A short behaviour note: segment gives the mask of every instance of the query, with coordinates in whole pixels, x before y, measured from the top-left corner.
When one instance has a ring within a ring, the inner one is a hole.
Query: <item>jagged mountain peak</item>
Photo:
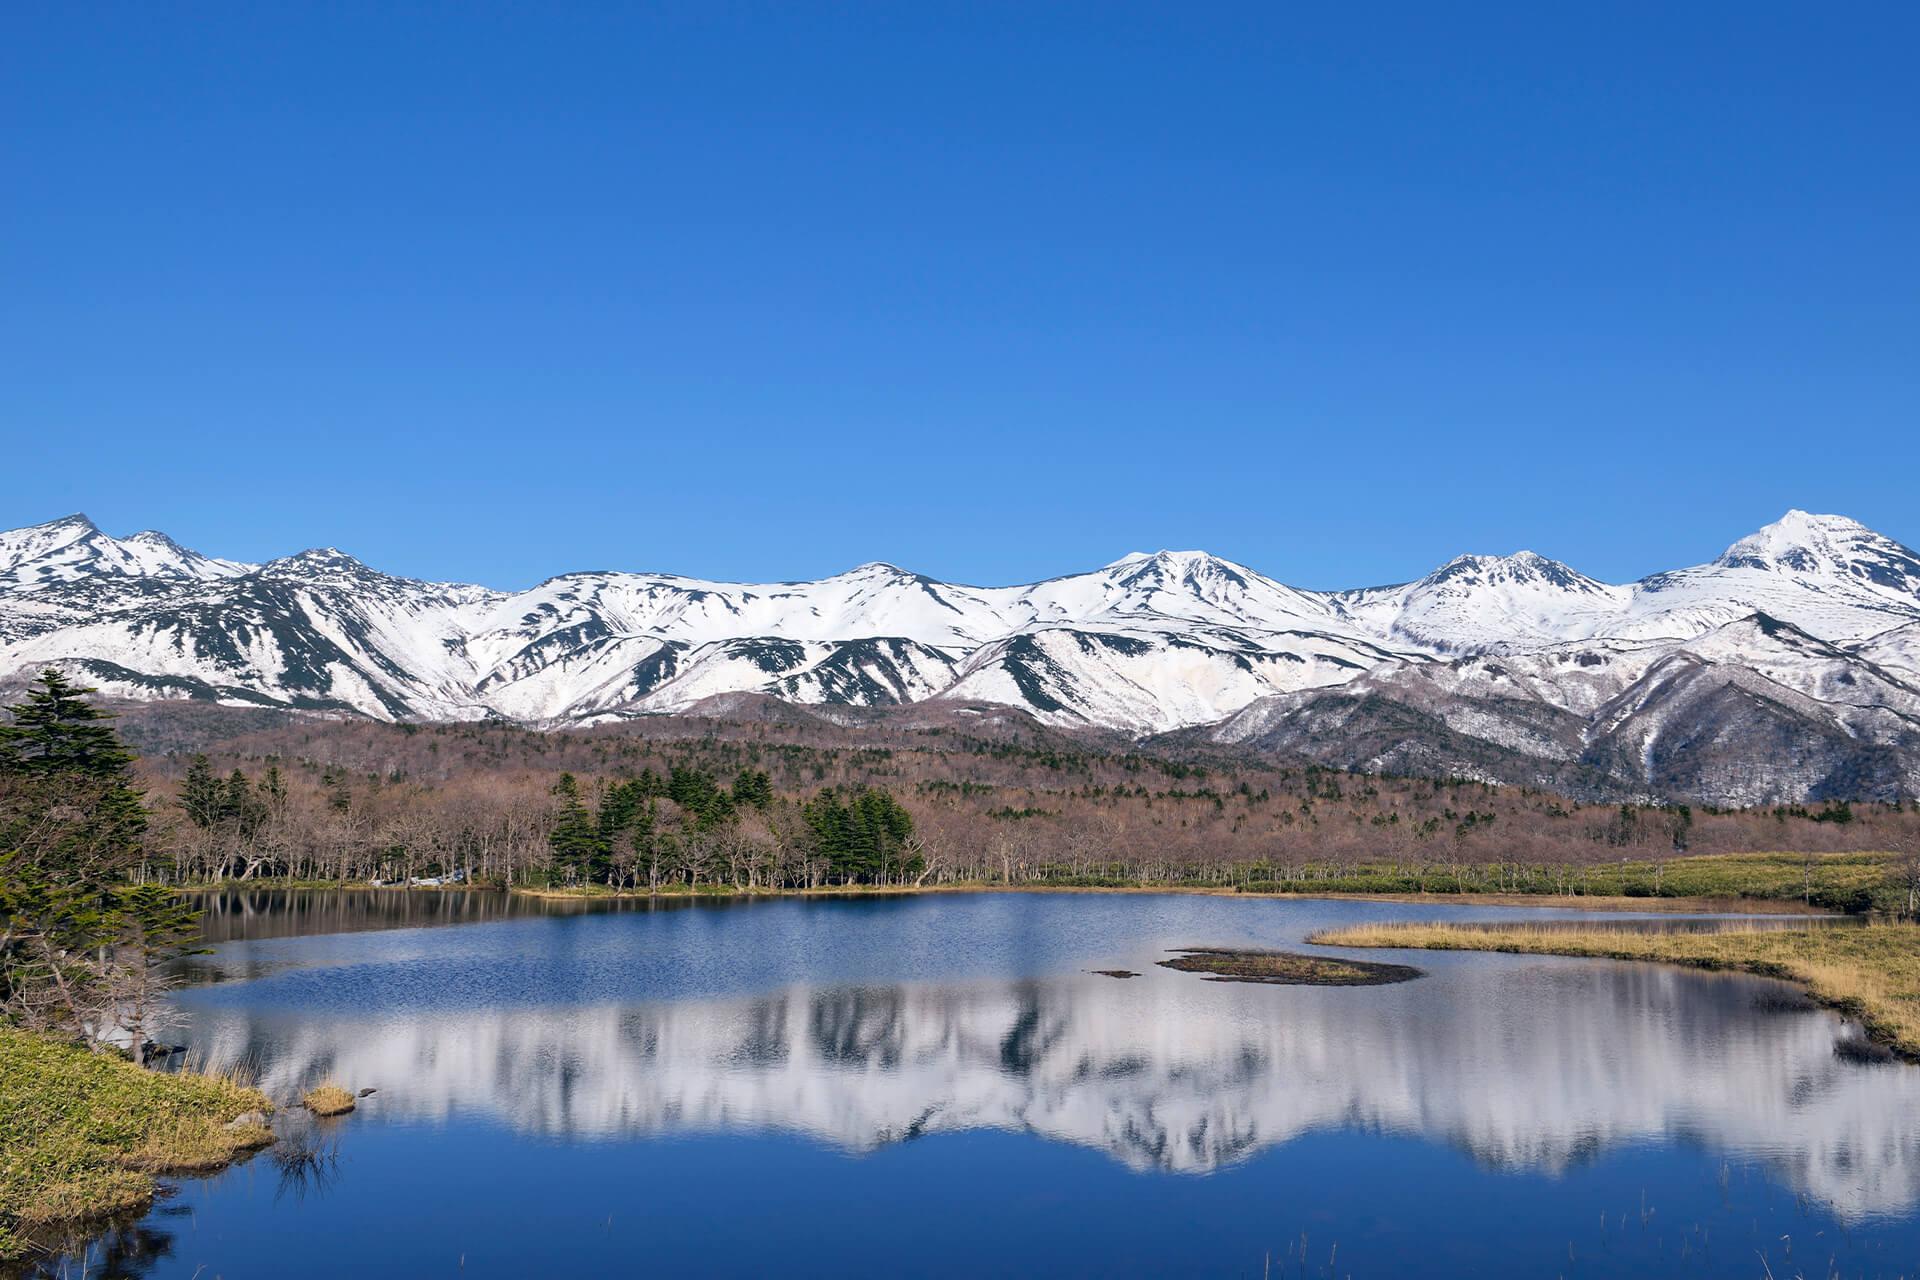
[[[468,605],[487,610],[506,597],[505,593],[469,584],[426,581],[387,574],[334,547],[316,547],[276,559],[251,570],[256,578],[302,586],[326,588],[344,598],[366,602],[381,598],[410,610],[433,610]],[[447,637],[431,638],[424,645],[429,649],[442,646]],[[411,637],[409,642],[419,642],[420,637]]]
[[[415,597],[419,603],[434,603],[455,598],[480,600],[497,598],[498,593],[461,584],[429,582],[387,574],[334,547],[315,547],[272,560],[251,571],[264,580],[319,587],[347,593]]]

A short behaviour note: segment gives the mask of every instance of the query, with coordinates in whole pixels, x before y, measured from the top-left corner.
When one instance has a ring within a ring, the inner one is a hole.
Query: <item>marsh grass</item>
[[[1854,927],[1761,928],[1737,925],[1710,932],[1552,926],[1486,926],[1406,923],[1361,925],[1316,933],[1308,941],[1321,945],[1545,954],[1662,962],[1713,970],[1741,972],[1795,982],[1820,1003],[1859,1021],[1869,1038],[1910,1061],[1920,1062],[1920,926],[1909,924],[1871,924]]]
[[[99,1053],[12,1028],[0,1027],[0,1258],[18,1256],[30,1248],[27,1236],[43,1228],[136,1210],[152,1200],[154,1173],[211,1171],[273,1140],[263,1126],[225,1127],[245,1112],[270,1110],[266,1097],[232,1078],[147,1071],[111,1053]]]
[[[303,1105],[317,1117],[330,1117],[342,1115],[352,1112],[356,1105],[355,1094],[333,1082],[326,1082],[307,1092],[302,1099]]]

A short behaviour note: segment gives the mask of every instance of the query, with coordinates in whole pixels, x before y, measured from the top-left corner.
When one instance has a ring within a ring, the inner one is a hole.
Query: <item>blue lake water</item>
[[[985,894],[587,911],[477,895],[234,896],[213,904],[214,953],[180,999],[179,1039],[200,1067],[245,1067],[282,1106],[283,1145],[213,1178],[183,1180],[144,1218],[94,1242],[87,1274],[174,1277],[760,1275],[1393,1276],[1920,1276],[1920,1069],[1862,1060],[1856,1029],[1765,981],[1600,962],[1480,955],[1365,953],[1419,965],[1427,976],[1394,987],[1316,988],[1221,983],[1156,967],[1172,948],[1199,945],[1291,946],[1329,924],[1393,918],[1566,918],[1558,912],[1158,895]],[[320,1080],[378,1089],[349,1118],[315,1123],[287,1104]]]

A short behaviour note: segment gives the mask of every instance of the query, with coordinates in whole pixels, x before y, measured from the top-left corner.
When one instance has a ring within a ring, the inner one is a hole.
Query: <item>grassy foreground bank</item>
[[[19,1257],[30,1249],[30,1236],[64,1224],[139,1209],[152,1200],[155,1173],[211,1171],[272,1140],[271,1132],[259,1125],[226,1126],[244,1113],[270,1109],[264,1095],[228,1080],[200,1075],[155,1073],[111,1054],[99,1054],[24,1031],[0,1026],[0,1259]]]
[[[1329,930],[1310,937],[1309,942],[1337,946],[1485,951],[1653,961],[1785,979],[1802,986],[1814,999],[1859,1021],[1872,1039],[1911,1061],[1920,1062],[1920,925],[1900,924],[1779,929],[1734,928],[1705,934],[1531,926],[1497,927],[1432,924],[1376,924]]]

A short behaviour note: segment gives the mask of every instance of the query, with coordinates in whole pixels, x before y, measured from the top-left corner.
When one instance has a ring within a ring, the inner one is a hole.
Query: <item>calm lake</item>
[[[1439,953],[1365,953],[1427,970],[1405,985],[1324,989],[1223,983],[1155,967],[1173,947],[1293,944],[1329,924],[1396,918],[1567,918],[1560,912],[1155,895],[994,894],[585,909],[475,893],[235,894],[209,901],[209,938],[172,1035],[203,1068],[245,1067],[281,1105],[282,1145],[208,1180],[180,1179],[149,1215],[95,1242],[84,1274],[171,1277],[505,1277],[639,1274],[1428,1277],[1920,1275],[1920,1069],[1870,1060],[1853,1029],[1774,983],[1604,962]],[[286,1104],[323,1079],[377,1090],[348,1118],[316,1123]]]

